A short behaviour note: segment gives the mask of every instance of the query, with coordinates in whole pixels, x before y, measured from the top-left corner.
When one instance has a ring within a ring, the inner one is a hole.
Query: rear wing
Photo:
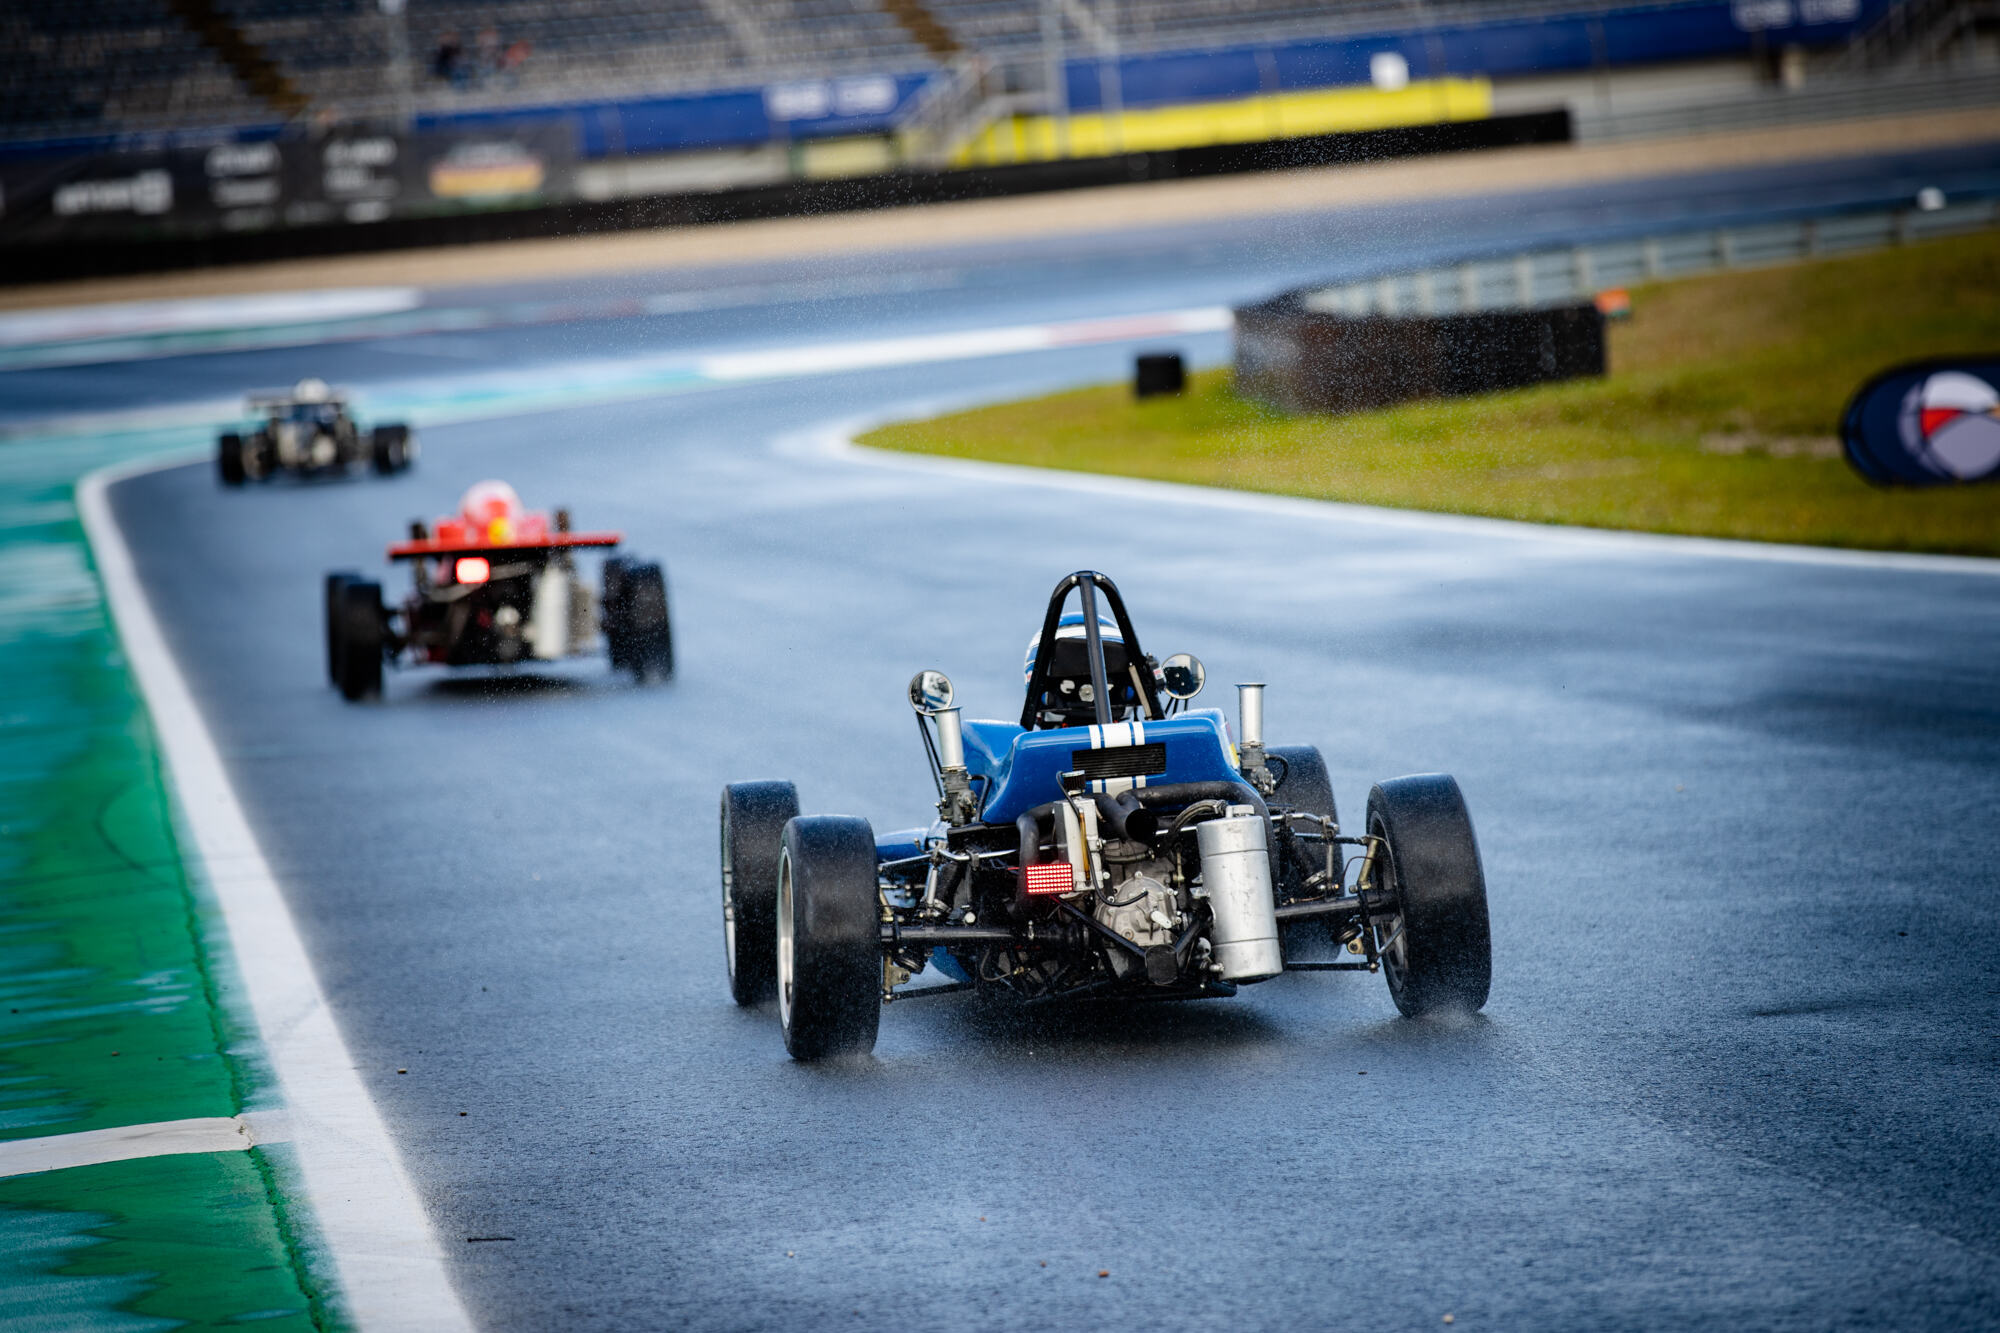
[[[537,540],[516,540],[498,543],[445,541],[433,539],[413,539],[389,546],[387,556],[392,560],[478,555],[487,556],[545,552],[558,549],[589,547],[606,548],[618,545],[622,540],[622,534],[614,532],[559,533]]]

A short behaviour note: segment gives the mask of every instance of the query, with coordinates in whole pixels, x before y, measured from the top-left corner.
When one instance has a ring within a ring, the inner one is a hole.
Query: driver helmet
[[[298,381],[293,390],[293,399],[300,404],[318,404],[327,402],[331,396],[331,391],[327,383],[321,379],[309,377]]]
[[[514,527],[521,516],[522,506],[515,491],[506,481],[484,480],[471,485],[460,501],[460,518],[486,541],[503,542],[511,539]]]
[[[1038,703],[1038,711],[1054,725],[1074,725],[1095,721],[1094,704],[1085,697],[1090,683],[1085,616],[1080,612],[1067,612],[1059,618],[1048,696]],[[1132,686],[1123,636],[1115,622],[1101,615],[1097,623],[1106,658],[1106,674],[1114,718],[1138,701]],[[1028,641],[1023,664],[1024,687],[1030,683],[1041,638],[1039,631]]]

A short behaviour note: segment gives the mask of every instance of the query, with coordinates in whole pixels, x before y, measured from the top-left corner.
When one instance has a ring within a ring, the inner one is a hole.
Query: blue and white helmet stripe
[[[1057,641],[1086,639],[1085,618],[1081,612],[1068,612],[1059,619],[1056,634]],[[1025,653],[1023,668],[1024,686],[1032,679],[1034,663],[1041,640],[1039,630],[1030,640]],[[1101,641],[1123,644],[1122,635],[1114,621],[1100,616],[1098,621]]]

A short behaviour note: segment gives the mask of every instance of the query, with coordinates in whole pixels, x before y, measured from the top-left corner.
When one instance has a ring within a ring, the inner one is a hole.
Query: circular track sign
[[[1922,361],[1899,366],[1876,375],[1858,391],[1843,413],[1841,435],[1847,460],[1864,478],[1878,485],[1933,486],[2000,480],[2000,355]]]

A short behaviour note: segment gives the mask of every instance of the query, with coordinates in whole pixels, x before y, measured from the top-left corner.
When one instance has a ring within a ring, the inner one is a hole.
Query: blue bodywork
[[[1087,726],[1028,731],[1015,724],[990,720],[966,720],[963,725],[966,764],[981,799],[980,822],[990,825],[1011,824],[1021,813],[1062,797],[1059,775],[1079,768],[1078,752],[1138,744],[1165,746],[1165,771],[1129,781],[1114,781],[1117,787],[1240,780],[1235,749],[1221,710],[1199,708],[1168,719],[1102,727]],[[875,843],[878,863],[924,856],[927,840],[944,835],[944,824],[879,834]],[[930,963],[956,982],[971,980],[962,962],[940,947],[932,952]],[[1091,783],[1092,788],[1104,789],[1104,781]]]
[[[988,824],[1009,824],[1026,810],[1061,797],[1059,774],[1079,768],[1076,753],[1134,743],[1165,745],[1166,770],[1136,781],[1140,785],[1240,779],[1223,713],[1214,709],[1198,709],[1169,719],[1103,727],[1073,727],[1027,732],[1015,724],[971,719],[964,724],[966,760],[976,782],[983,777],[981,820]]]
[[[1022,812],[1061,797],[1059,774],[1078,768],[1076,752],[1104,748],[1097,727],[1077,727],[1030,731],[1008,722],[968,719],[963,725],[966,761],[981,799],[980,821],[990,825],[1011,824]],[[1198,708],[1172,718],[1136,724],[1138,743],[1165,745],[1166,771],[1137,780],[1139,786],[1189,782],[1240,780],[1235,751],[1222,711]],[[941,825],[888,832],[877,837],[878,862],[923,856],[926,841]],[[1113,746],[1133,738],[1126,724],[1114,724],[1108,729]]]

